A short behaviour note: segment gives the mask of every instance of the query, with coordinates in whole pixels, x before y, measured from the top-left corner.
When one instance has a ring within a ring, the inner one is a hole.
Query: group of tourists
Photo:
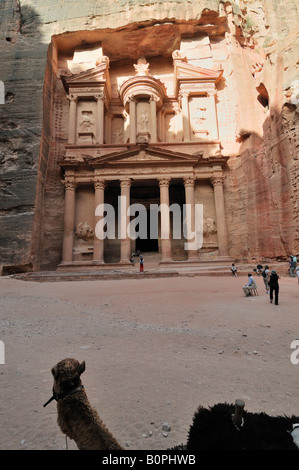
[[[140,272],[143,272],[144,270],[144,259],[141,253],[138,250],[137,254],[133,253],[131,256],[130,261],[133,266],[135,261],[135,259],[133,258],[138,257],[140,269]]]
[[[275,269],[270,270],[268,265],[263,266],[259,263],[256,268],[252,271],[256,272],[257,276],[262,276],[264,282],[266,293],[269,294],[270,303],[273,303],[273,299],[276,306],[278,304],[279,290],[279,277]],[[257,287],[256,283],[251,273],[248,273],[248,282],[242,288],[245,295],[247,297],[251,296]],[[290,276],[295,278],[297,274],[298,283],[299,285],[299,266],[297,267],[297,256],[290,256],[289,267]],[[237,268],[234,263],[232,263],[231,270],[233,276],[237,277]]]

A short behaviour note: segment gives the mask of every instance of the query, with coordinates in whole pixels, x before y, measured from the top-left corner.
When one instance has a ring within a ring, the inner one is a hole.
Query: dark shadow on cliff
[[[239,155],[229,161],[227,177],[237,188],[233,193],[234,200],[229,202],[232,208],[242,198],[241,194],[246,187],[247,200],[243,202],[246,208],[246,219],[240,220],[239,210],[232,210],[231,227],[245,226],[247,221],[246,234],[244,230],[239,237],[243,238],[242,253],[234,253],[237,262],[254,260],[263,261],[275,260],[280,261],[286,261],[290,255],[296,254],[295,223],[296,202],[294,198],[293,189],[294,183],[292,173],[293,157],[296,153],[295,140],[291,136],[291,129],[294,125],[296,107],[286,102],[280,111],[275,107],[270,107],[263,125],[263,136],[248,131],[239,136],[240,148]],[[228,200],[232,197],[229,190],[226,195]],[[236,238],[234,230],[228,236]],[[268,103],[264,100],[265,108],[268,109]],[[245,238],[248,242],[248,246],[243,242]]]
[[[42,61],[46,56],[48,46],[42,42],[42,36],[40,18],[35,9],[29,6],[23,6],[19,1],[2,3],[0,11],[1,18],[0,49],[1,65],[0,78],[3,82],[5,87],[5,104],[0,105],[0,241],[0,267],[2,264],[4,275],[13,272],[22,272],[32,269],[30,254],[32,242],[32,234],[34,222],[36,186],[41,128],[40,123],[41,119],[44,69]]]

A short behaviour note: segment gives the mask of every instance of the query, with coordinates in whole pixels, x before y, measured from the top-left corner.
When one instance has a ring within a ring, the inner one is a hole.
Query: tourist
[[[231,271],[232,271],[233,276],[237,277],[237,269],[234,263],[232,263]]]
[[[143,272],[144,264],[144,260],[142,255],[140,254],[139,258],[140,268],[140,272]]]
[[[262,273],[263,278],[265,286],[266,292],[268,295],[270,291],[269,289],[269,285],[268,283],[269,281],[270,271],[268,266],[266,265]]]
[[[295,277],[295,269],[294,265],[293,256],[290,256],[289,267],[290,277]]]
[[[299,266],[296,271],[298,282],[299,285]]]
[[[259,263],[257,266],[257,270],[256,270],[258,277],[262,272],[263,266]]]
[[[276,270],[272,270],[271,273],[270,278],[268,283],[270,288],[270,303],[274,302],[273,301],[273,290],[275,294],[275,305],[278,305],[279,286],[279,285],[278,281],[279,277],[276,272]]]
[[[293,256],[294,269],[296,272],[297,266],[297,257],[295,256]]]
[[[246,297],[253,295],[250,292],[252,288],[256,287],[256,285],[254,279],[252,278],[252,274],[249,273],[248,276],[248,283],[244,286],[242,288]]]

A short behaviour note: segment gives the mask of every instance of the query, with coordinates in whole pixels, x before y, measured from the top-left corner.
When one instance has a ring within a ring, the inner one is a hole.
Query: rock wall
[[[233,2],[224,2],[216,0],[168,1],[134,0],[103,1],[87,0],[83,3],[78,0],[51,1],[37,0],[5,0],[0,3],[0,55],[1,59],[0,80],[5,84],[5,104],[0,104],[0,265],[4,266],[4,272],[55,267],[61,255],[61,219],[63,215],[62,199],[63,189],[57,164],[58,155],[53,155],[53,135],[59,136],[59,119],[53,120],[54,103],[53,98],[57,85],[57,64],[55,60],[55,48],[63,41],[64,46],[71,49],[76,41],[96,42],[105,38],[107,48],[112,55],[114,36],[118,33],[120,58],[122,53],[121,42],[135,60],[136,46],[144,54],[155,55],[161,34],[168,38],[170,52],[179,38],[203,35],[209,38],[214,59],[224,67],[225,86],[218,91],[218,105],[220,136],[224,154],[231,156],[226,170],[225,195],[227,221],[231,256],[238,261],[252,261],[258,259],[282,259],[293,253],[299,253],[299,232],[298,97],[298,64],[299,7],[291,0],[241,0]],[[64,142],[62,138],[59,144],[62,150]]]

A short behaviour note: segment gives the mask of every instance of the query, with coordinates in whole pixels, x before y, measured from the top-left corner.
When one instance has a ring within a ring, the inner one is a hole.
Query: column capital
[[[94,178],[93,182],[94,184],[95,189],[105,189],[106,183],[106,181],[104,179],[100,178]]]
[[[122,179],[120,180],[120,184],[121,188],[130,188],[132,183],[131,179],[127,178],[128,179]]]
[[[96,93],[94,96],[94,97],[96,100],[96,101],[100,100],[104,100],[105,98],[104,92],[98,92],[100,93]]]
[[[131,102],[136,102],[136,99],[134,95],[129,95],[126,99],[126,101],[130,103]]]
[[[67,99],[71,102],[77,102],[78,100],[78,95],[73,93],[69,93],[67,96]]]
[[[159,99],[156,95],[152,94],[151,93],[149,100],[149,102],[158,102],[159,100]]]
[[[195,181],[197,179],[193,176],[187,176],[183,178],[184,182],[185,189],[187,187],[194,187]]]
[[[180,91],[179,92],[179,97],[181,98],[186,97],[188,98],[190,94],[190,91],[186,90],[182,90]]]
[[[216,97],[217,95],[217,91],[216,89],[214,90],[209,90],[206,92],[206,96],[209,98],[210,97]]]
[[[171,178],[169,177],[160,177],[162,178],[158,178],[158,183],[160,188],[163,187],[169,187],[169,185]]]
[[[225,177],[221,175],[217,175],[219,176],[213,176],[210,178],[211,182],[214,187],[217,186],[223,186],[224,181]]]
[[[65,190],[73,190],[73,192],[76,188],[76,183],[74,178],[73,178],[68,177],[63,180],[64,187],[65,185]]]

